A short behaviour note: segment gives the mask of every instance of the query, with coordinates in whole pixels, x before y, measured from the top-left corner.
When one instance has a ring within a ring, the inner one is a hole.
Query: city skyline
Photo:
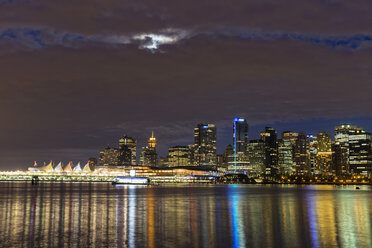
[[[47,163],[51,160],[56,161],[71,161],[75,163],[87,161],[91,157],[99,158],[99,151],[108,146],[113,147],[118,147],[119,138],[125,135],[133,136],[133,138],[137,139],[137,157],[139,158],[142,147],[146,146],[148,139],[151,135],[151,130],[148,135],[140,130],[135,130],[133,133],[138,135],[131,135],[127,132],[116,132],[119,136],[106,137],[102,144],[98,144],[95,148],[89,150],[88,152],[83,148],[80,153],[76,154],[68,150],[61,151],[54,156],[53,153],[44,155],[39,157],[30,155],[28,159],[23,159],[24,163],[20,165],[20,162],[8,167],[4,166],[4,164],[0,165],[3,170],[24,169],[32,165],[36,160],[40,163]],[[303,131],[308,135],[316,136],[319,131],[325,131],[331,135],[332,140],[334,140],[334,127],[345,123],[357,126],[362,127],[367,131],[371,130],[355,123],[369,124],[369,121],[362,118],[350,119],[352,123],[339,120],[320,119],[316,121],[312,120],[293,122],[281,122],[271,123],[274,125],[267,125],[263,124],[257,125],[250,125],[249,122],[248,140],[260,139],[260,131],[264,130],[267,126],[273,127],[275,130],[278,138],[281,138],[281,134],[286,131],[299,132]],[[154,131],[156,137],[159,141],[160,136],[160,143],[158,142],[157,146],[158,155],[164,157],[168,155],[168,148],[176,146],[186,146],[193,143],[193,129],[196,124],[185,127],[182,133],[182,140],[177,137],[173,140],[169,141],[169,137],[163,138],[164,133]],[[222,154],[228,144],[233,145],[233,140],[232,136],[233,130],[233,119],[231,119],[229,126],[224,123],[229,121],[222,122],[226,125],[221,127],[217,125],[217,154]],[[298,126],[298,123],[305,123],[305,126],[314,126],[306,129],[307,130],[313,130],[308,132]],[[330,121],[334,126],[325,125],[324,123],[329,123]],[[155,131],[160,129],[154,128]],[[312,124],[316,122],[316,126]],[[167,140],[169,142],[163,142]],[[245,119],[249,121],[246,117]]]

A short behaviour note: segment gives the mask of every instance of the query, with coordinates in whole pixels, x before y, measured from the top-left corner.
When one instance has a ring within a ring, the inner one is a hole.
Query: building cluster
[[[304,132],[284,131],[279,138],[274,128],[268,127],[261,131],[259,139],[248,140],[248,124],[246,119],[236,117],[233,121],[232,136],[232,144],[228,145],[222,154],[217,154],[216,143],[216,126],[212,124],[198,124],[194,130],[194,143],[187,146],[178,146],[170,147],[166,157],[159,157],[156,150],[157,142],[153,132],[148,141],[148,145],[141,149],[139,160],[136,155],[137,148],[135,139],[126,135],[120,139],[118,148],[108,147],[100,153],[99,166],[133,166],[137,165],[155,167],[182,167],[197,166],[201,168],[213,168],[230,173],[243,173],[249,175],[305,175],[309,174],[334,175],[346,175],[351,174],[372,175],[372,157],[371,134],[359,127],[346,124],[334,127],[334,141],[329,133],[320,130],[316,136],[308,135]]]

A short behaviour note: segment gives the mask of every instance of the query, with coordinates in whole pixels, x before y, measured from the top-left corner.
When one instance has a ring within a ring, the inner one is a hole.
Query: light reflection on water
[[[34,187],[30,183],[12,182],[1,182],[0,187],[0,247],[191,247],[372,247],[372,217],[372,187],[362,185],[361,190],[355,190],[353,186],[338,187],[325,185],[321,186],[255,185],[175,185],[153,186],[113,186],[107,183],[42,183]]]

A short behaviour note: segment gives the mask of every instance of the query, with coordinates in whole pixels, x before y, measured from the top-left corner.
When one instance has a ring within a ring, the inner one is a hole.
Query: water
[[[372,187],[363,185],[359,191],[353,186],[330,186],[326,185],[312,186],[252,185],[197,185],[131,186],[116,186],[106,183],[42,183],[33,187],[31,183],[11,182],[1,182],[0,187],[0,247],[189,247],[372,247]]]

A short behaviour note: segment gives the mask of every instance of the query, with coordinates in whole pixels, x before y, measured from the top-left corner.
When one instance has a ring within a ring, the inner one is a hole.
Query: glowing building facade
[[[200,166],[216,166],[217,162],[216,145],[216,126],[213,124],[198,124],[194,131],[194,146],[192,146],[193,152],[193,161],[195,165]]]
[[[100,152],[99,163],[100,166],[115,166],[119,165],[119,152],[117,148],[114,148],[109,146],[104,149],[104,150]]]
[[[185,146],[175,146],[168,149],[168,165],[169,167],[188,166],[190,165],[189,152],[189,147]]]
[[[136,165],[136,141],[134,138],[130,137],[125,134],[119,141],[119,164],[122,165]]]
[[[270,127],[266,127],[264,131],[260,132],[261,139],[262,139],[264,143],[265,157],[265,165],[266,167],[265,174],[272,175],[278,174],[279,170],[278,169],[278,154],[277,139],[277,135],[274,128]]]

